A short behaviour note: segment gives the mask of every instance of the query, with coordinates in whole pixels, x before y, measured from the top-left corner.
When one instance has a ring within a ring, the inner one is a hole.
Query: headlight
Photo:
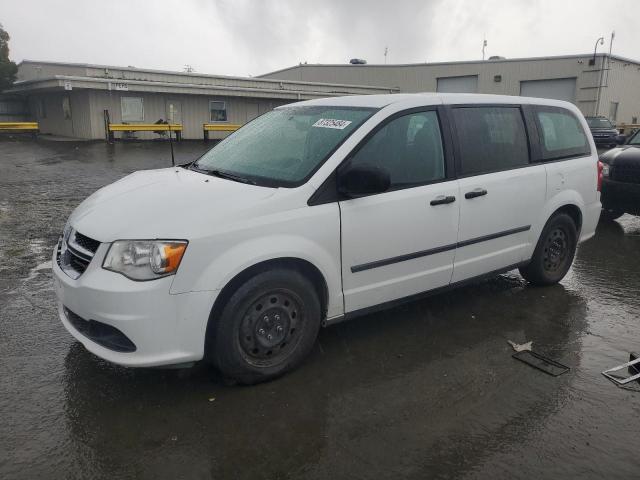
[[[64,227],[62,235],[62,239],[64,242],[68,242],[71,232],[72,229],[69,223],[67,222]]]
[[[103,268],[112,271],[119,273],[133,280],[150,280],[173,274],[177,271],[186,248],[188,242],[175,240],[158,241],[154,240],[120,240],[112,243],[103,263]]]
[[[603,162],[602,165],[602,176],[605,177],[609,177],[610,170],[610,166],[607,164]]]

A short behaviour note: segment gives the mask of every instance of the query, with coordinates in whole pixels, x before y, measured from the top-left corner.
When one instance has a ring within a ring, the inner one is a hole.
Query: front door
[[[340,201],[341,222],[343,287],[346,313],[444,286],[450,283],[456,246],[459,210],[458,185],[445,165],[445,156],[438,113],[434,109],[395,115],[378,129],[346,162],[353,164],[365,164],[388,170],[391,181],[390,190],[384,193]]]
[[[530,163],[528,137],[520,106],[474,106],[451,108],[456,134],[456,155],[460,189],[460,228],[452,282],[456,282],[513,266],[523,261],[526,253],[537,239],[532,237],[532,226],[536,224],[545,202],[546,188],[546,172],[543,164]]]

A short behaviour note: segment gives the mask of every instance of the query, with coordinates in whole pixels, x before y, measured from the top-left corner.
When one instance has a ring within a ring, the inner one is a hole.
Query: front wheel
[[[573,219],[567,214],[561,213],[555,215],[548,221],[543,230],[537,244],[530,262],[528,265],[519,269],[521,274],[526,280],[535,285],[549,285],[557,283],[566,275],[573,261],[577,245],[577,229]]]
[[[244,384],[252,384],[275,378],[298,366],[311,351],[320,328],[322,311],[318,295],[311,281],[298,271],[286,269],[274,269],[257,274],[238,289],[226,303],[216,325],[213,350],[210,354],[216,367],[226,376]]]

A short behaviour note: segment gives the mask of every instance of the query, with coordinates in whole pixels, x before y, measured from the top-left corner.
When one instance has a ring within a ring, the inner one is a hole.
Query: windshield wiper
[[[206,174],[219,177],[219,178],[223,178],[238,182],[247,184],[256,185],[256,182],[248,178],[238,175],[226,171],[218,170],[205,170],[199,170]]]

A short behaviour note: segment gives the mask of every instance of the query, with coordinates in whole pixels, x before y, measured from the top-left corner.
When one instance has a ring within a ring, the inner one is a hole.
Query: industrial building
[[[279,105],[314,98],[346,95],[417,92],[465,92],[531,96],[566,100],[576,104],[586,116],[602,115],[619,124],[637,124],[640,117],[640,62],[608,54],[507,59],[500,57],[477,61],[383,65],[359,64],[302,64],[251,78],[72,63],[24,61],[19,64],[17,83],[0,100],[0,120],[11,121],[26,120],[38,122],[40,133],[87,139],[108,138],[107,123],[134,125],[164,121],[181,125],[183,139],[203,139],[203,124],[219,125],[211,133],[211,138],[221,138],[240,125]],[[157,138],[158,134],[150,132],[118,133],[140,139]]]
[[[294,81],[339,83],[357,85],[380,85],[398,89],[402,92],[434,92],[479,93],[517,95],[550,98],[569,101],[577,105],[585,116],[601,115],[607,117],[615,123],[636,123],[640,115],[640,62],[613,55],[595,54],[509,59],[494,56],[488,60],[432,63],[383,65],[361,64],[302,64],[263,75],[259,78]]]
[[[86,139],[106,139],[106,123],[151,124],[161,120],[182,125],[182,137],[188,139],[203,139],[203,124],[240,125],[277,106],[288,103],[321,97],[398,92],[397,89],[366,85],[360,86],[225,76],[84,64],[26,61],[19,63],[17,80],[4,103],[10,103],[16,117],[16,98],[23,98],[24,120],[38,121],[40,133]],[[135,138],[153,138],[158,136],[152,132],[135,132]],[[226,136],[228,131],[211,132],[211,138]]]

